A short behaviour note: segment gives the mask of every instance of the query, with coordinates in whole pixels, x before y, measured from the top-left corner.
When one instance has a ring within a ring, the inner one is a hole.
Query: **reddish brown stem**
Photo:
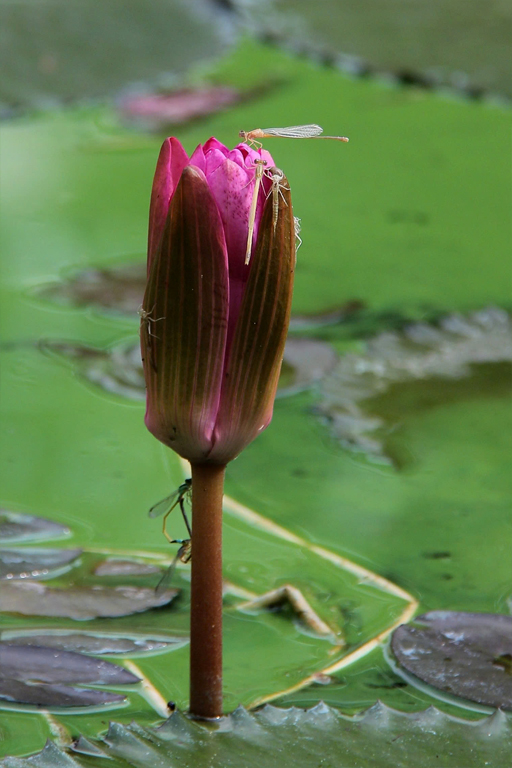
[[[190,713],[198,717],[212,718],[222,715],[222,506],[225,465],[192,464],[192,568],[190,646]]]

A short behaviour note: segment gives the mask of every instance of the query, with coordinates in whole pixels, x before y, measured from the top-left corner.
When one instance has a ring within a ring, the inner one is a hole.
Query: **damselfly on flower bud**
[[[277,186],[272,174],[264,173],[258,186],[255,213],[252,205],[258,162],[275,171],[270,153],[241,144],[231,151],[212,137],[189,158],[176,138],[165,140],[157,164],[151,199],[148,250],[148,280],[141,313],[141,343],[147,391],[146,425],[153,435],[191,462],[223,464],[233,459],[270,423],[290,315],[295,259],[295,232],[289,185],[283,173]],[[253,254],[246,265],[249,216],[254,213]]]

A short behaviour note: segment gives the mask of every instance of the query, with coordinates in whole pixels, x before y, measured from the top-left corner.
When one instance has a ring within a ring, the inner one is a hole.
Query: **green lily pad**
[[[189,720],[177,711],[159,728],[146,728],[133,724],[126,726],[113,722],[102,740],[79,739],[71,749],[60,749],[50,742],[40,754],[27,759],[6,757],[0,764],[4,768],[61,768],[81,768],[90,765],[89,757],[93,756],[99,765],[112,763],[117,768],[151,768],[178,765],[201,768],[207,764],[211,768],[224,768],[232,765],[238,768],[259,768],[278,764],[284,768],[310,768],[317,765],[329,765],[346,768],[410,768],[412,754],[415,768],[429,768],[441,758],[443,768],[480,768],[484,765],[506,766],[512,749],[512,725],[502,712],[469,724],[446,715],[433,708],[414,714],[399,713],[379,703],[357,717],[350,718],[321,703],[309,710],[285,709],[268,706],[251,715],[241,707],[215,725],[206,725]]]

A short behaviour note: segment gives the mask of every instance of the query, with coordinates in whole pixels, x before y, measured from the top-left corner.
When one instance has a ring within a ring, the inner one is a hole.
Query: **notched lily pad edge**
[[[471,766],[484,755],[499,757],[509,751],[512,734],[512,719],[500,711],[475,721],[470,721],[449,715],[431,706],[420,712],[406,713],[391,708],[379,701],[356,715],[348,716],[321,701],[312,708],[305,710],[293,707],[287,709],[266,705],[255,713],[250,713],[241,706],[215,723],[205,723],[194,720],[176,709],[160,726],[144,727],[134,722],[128,725],[110,721],[108,731],[95,741],[80,736],[58,746],[50,739],[41,751],[26,758],[6,757],[0,764],[4,768],[77,766],[89,765],[88,756],[118,760],[115,765],[134,766],[170,765],[169,759],[184,760],[205,743],[205,737],[214,744],[218,733],[221,737],[215,755],[218,760],[226,748],[226,760],[237,750],[248,760],[244,765],[261,765],[262,752],[274,753],[278,744],[286,746],[302,766],[304,758],[311,759],[311,740],[321,735],[322,739],[314,753],[317,761],[334,756],[357,759],[360,766],[374,765],[374,748],[383,748],[385,765],[402,765],[404,742],[399,738],[406,736],[406,743],[417,742],[421,760],[419,764],[424,765],[425,751],[437,753],[443,740],[451,734],[456,737],[459,747],[453,761],[442,764],[460,768],[460,758],[472,756]],[[256,754],[251,753],[256,744]]]

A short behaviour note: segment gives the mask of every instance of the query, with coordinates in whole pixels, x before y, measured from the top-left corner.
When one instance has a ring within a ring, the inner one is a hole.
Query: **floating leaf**
[[[0,611],[17,613],[26,615],[64,617],[81,620],[103,617],[125,616],[168,604],[177,596],[178,590],[170,589],[156,595],[155,589],[129,586],[106,587],[98,586],[63,589],[49,587],[42,583],[17,581],[4,583],[0,591]]]
[[[505,709],[512,709],[512,617],[496,614],[435,611],[419,617],[415,622],[420,626],[402,625],[393,633],[391,648],[402,667],[425,682],[443,691],[489,706]]]
[[[21,681],[40,683],[76,683],[102,685],[107,684],[112,685],[133,684],[139,682],[139,678],[124,668],[108,661],[92,658],[84,654],[36,646],[18,645],[10,643],[0,642],[0,679],[11,678]]]
[[[42,706],[63,707],[88,706],[119,702],[126,698],[122,695],[104,691],[78,688],[67,683],[102,685],[122,685],[139,683],[140,679],[124,668],[107,661],[92,658],[84,654],[37,646],[18,645],[11,643],[0,642],[0,698],[12,702]]]
[[[283,360],[284,370],[291,369],[292,373],[290,382],[282,382],[279,392],[280,396],[290,394],[300,391],[309,387],[314,383],[322,379],[334,369],[338,361],[338,356],[332,346],[325,342],[312,339],[305,339],[289,337],[286,342]]]
[[[125,637],[111,634],[79,633],[58,630],[45,632],[24,633],[20,631],[5,631],[1,633],[1,641],[18,645],[33,646],[43,646],[47,648],[57,648],[62,650],[90,654],[105,655],[149,653],[180,646],[187,642],[187,638],[181,637],[171,637],[155,639],[143,637]]]
[[[125,725],[111,723],[107,734],[99,741],[79,739],[74,750],[60,750],[51,742],[37,755],[30,758],[6,758],[0,765],[4,768],[55,768],[70,766],[80,768],[91,765],[88,756],[98,757],[98,766],[111,757],[119,768],[160,768],[182,765],[191,768],[224,768],[255,768],[278,765],[282,768],[310,768],[323,765],[345,768],[430,768],[435,764],[447,768],[481,768],[486,765],[499,767],[509,765],[512,748],[512,724],[502,712],[475,722],[453,718],[433,708],[410,714],[400,713],[378,703],[359,716],[349,717],[321,703],[309,710],[276,708],[268,705],[252,715],[241,707],[214,726],[190,720],[177,711],[159,728],[145,728],[137,724]],[[67,757],[72,763],[58,762]]]
[[[306,314],[294,314],[291,318],[289,327],[291,331],[297,332],[339,324],[351,319],[360,313],[366,308],[364,302],[355,299],[340,306],[319,312]]]
[[[50,685],[28,684],[18,680],[0,677],[0,699],[15,703],[49,707],[79,707],[118,703],[126,699],[124,695],[101,690],[62,685]]]
[[[141,260],[136,262],[119,265],[107,268],[87,268],[76,273],[65,281],[44,286],[37,290],[37,295],[57,302],[79,306],[95,306],[104,309],[115,310],[136,316],[137,311],[141,305],[146,281],[146,262]]]
[[[35,541],[59,538],[70,534],[70,528],[50,520],[23,513],[19,513],[1,509],[0,512],[0,541],[2,544],[26,541]]]
[[[82,553],[82,549],[65,549],[31,548],[0,549],[0,579],[17,579],[40,578],[55,574],[68,566],[79,558]]]

